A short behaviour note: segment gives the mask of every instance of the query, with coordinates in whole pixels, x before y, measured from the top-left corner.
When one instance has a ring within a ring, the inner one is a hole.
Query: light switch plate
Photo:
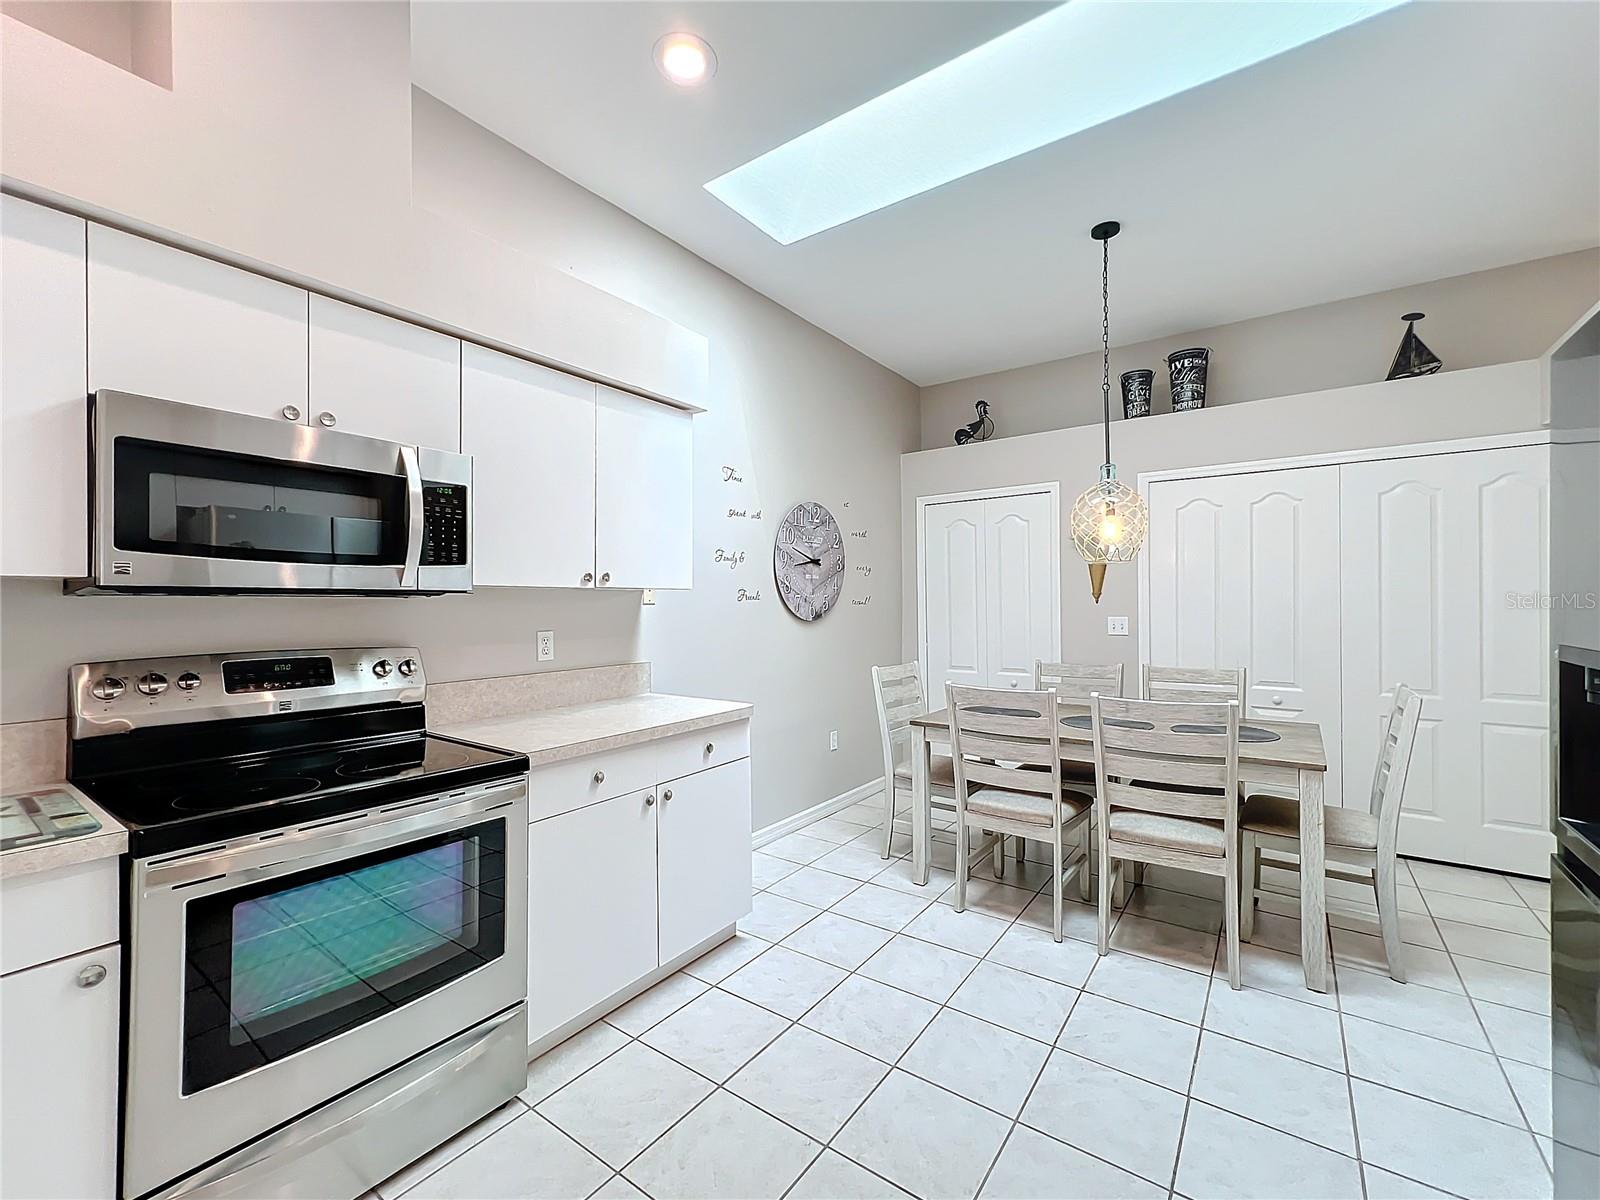
[[[1124,636],[1129,635],[1129,619],[1125,616],[1107,616],[1107,631],[1109,635]]]
[[[537,636],[537,660],[541,662],[552,661],[555,656],[555,635],[553,631],[538,631]]]
[[[831,730],[829,736],[829,752],[838,751],[838,730]]]

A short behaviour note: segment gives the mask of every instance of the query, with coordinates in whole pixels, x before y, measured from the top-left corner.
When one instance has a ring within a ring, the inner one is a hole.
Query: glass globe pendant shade
[[[1101,466],[1101,479],[1077,498],[1070,513],[1070,527],[1075,549],[1089,565],[1093,597],[1099,603],[1106,564],[1133,561],[1143,545],[1148,527],[1148,511],[1144,498],[1118,480],[1114,463]]]

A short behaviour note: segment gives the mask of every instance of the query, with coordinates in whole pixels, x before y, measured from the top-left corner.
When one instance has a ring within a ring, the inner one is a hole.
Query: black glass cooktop
[[[300,823],[367,807],[515,776],[527,768],[525,756],[426,733],[358,744],[289,749],[197,763],[170,763],[76,779],[73,783],[129,828],[131,854],[141,857]]]

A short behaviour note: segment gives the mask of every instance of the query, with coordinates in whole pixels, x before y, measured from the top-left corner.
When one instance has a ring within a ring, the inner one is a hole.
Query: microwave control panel
[[[424,502],[423,537],[420,566],[458,566],[467,564],[468,530],[468,488],[460,484],[426,483],[423,488]]]

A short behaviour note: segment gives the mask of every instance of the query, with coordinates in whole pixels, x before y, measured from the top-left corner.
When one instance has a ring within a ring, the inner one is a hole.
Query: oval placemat
[[[1240,725],[1239,730],[1239,739],[1241,743],[1262,743],[1280,740],[1282,735],[1274,731],[1251,725]],[[1171,727],[1173,732],[1195,734],[1221,734],[1225,732],[1225,726],[1210,724],[1176,724]]]
[[[1148,722],[1121,718],[1105,718],[1105,724],[1113,727],[1140,730],[1154,730],[1154,725]],[[1092,717],[1088,714],[1075,714],[1061,718],[1061,724],[1080,729],[1092,729]]]
[[[961,711],[988,715],[1022,717],[1038,717],[1043,714],[1035,710],[984,705],[978,705],[965,708]]]

